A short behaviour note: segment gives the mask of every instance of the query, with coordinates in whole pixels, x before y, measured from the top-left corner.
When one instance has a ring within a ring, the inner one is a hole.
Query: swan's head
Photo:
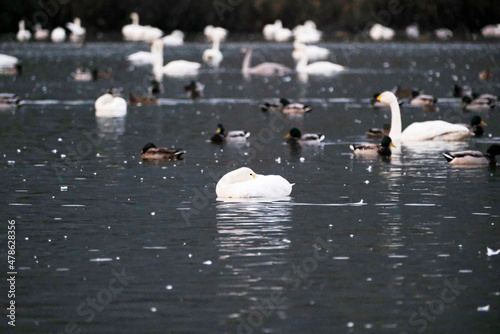
[[[296,128],[292,128],[289,133],[284,137],[287,138],[291,138],[289,137],[296,138],[301,138],[301,132],[300,130]]]
[[[150,142],[148,143],[142,148],[142,152],[143,154],[147,152],[150,148],[156,148],[156,145],[153,143]]]
[[[283,24],[282,26],[282,21],[280,20],[276,20],[274,24],[276,26],[274,27],[282,28]]]
[[[182,31],[178,30],[173,30],[175,31],[172,31],[171,35],[176,37],[183,38],[185,37],[184,33]]]
[[[78,26],[81,26],[81,22],[80,18],[76,17],[75,19],[74,17],[74,24]]]
[[[382,139],[381,144],[381,146],[385,148],[389,148],[387,147],[391,146],[395,148],[396,146],[392,143],[392,139],[388,136],[386,136]]]
[[[487,153],[489,156],[494,157],[497,155],[500,155],[500,145],[496,144],[493,144],[488,148]]]
[[[385,104],[389,105],[393,103],[398,103],[397,97],[396,97],[394,93],[389,91],[385,91],[377,97],[377,100]]]
[[[304,27],[311,29],[316,30],[317,28],[316,24],[311,20],[307,20],[304,24]]]
[[[158,52],[162,52],[163,50],[163,41],[160,39],[156,39],[158,40],[154,40],[152,43],[151,49],[153,53]]]
[[[207,35],[211,34],[212,30],[213,32],[214,26],[212,25],[207,25],[204,29],[204,34]]]
[[[130,14],[130,18],[133,20],[138,20],[139,17],[137,13],[135,12],[134,12]]]
[[[240,168],[235,170],[227,174],[230,178],[230,183],[233,183],[250,181],[256,178],[256,173],[248,167],[242,167]]]
[[[481,125],[486,126],[487,124],[483,121],[482,121],[481,117],[476,115],[477,116],[473,116],[471,120],[471,126],[476,126]]]

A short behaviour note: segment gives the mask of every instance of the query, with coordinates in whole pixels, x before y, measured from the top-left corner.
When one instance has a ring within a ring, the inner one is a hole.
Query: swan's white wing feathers
[[[441,120],[435,120],[437,121],[415,122],[408,126],[401,134],[401,139],[408,141],[442,140],[460,140],[465,138],[470,135],[470,130],[466,127],[462,125],[449,123]]]

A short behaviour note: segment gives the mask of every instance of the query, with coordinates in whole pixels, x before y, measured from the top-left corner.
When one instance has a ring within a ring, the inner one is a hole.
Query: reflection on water
[[[115,139],[123,135],[125,131],[126,117],[115,117],[111,118],[105,117],[96,117],[96,121],[99,132],[102,136],[111,139]]]

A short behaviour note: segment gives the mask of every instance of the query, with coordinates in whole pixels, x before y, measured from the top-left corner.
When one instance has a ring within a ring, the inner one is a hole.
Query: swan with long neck
[[[29,41],[31,38],[31,32],[25,29],[25,24],[24,20],[21,20],[19,23],[19,30],[16,36],[18,41],[22,42]]]
[[[250,68],[252,52],[251,48],[245,48],[241,51],[245,53],[245,55],[242,66],[242,70],[243,74],[247,74],[270,75],[284,75],[290,73],[291,69],[281,64],[270,62],[265,62]]]
[[[310,74],[323,75],[327,76],[329,75],[333,75],[341,71],[345,70],[344,66],[325,61],[320,61],[309,64],[308,63],[309,58],[307,52],[304,47],[300,47],[295,50],[299,52],[297,54],[298,60],[296,67],[297,72],[301,73]]]
[[[154,56],[153,72],[158,81],[161,80],[162,75],[164,74],[168,76],[189,76],[198,74],[198,70],[200,69],[201,65],[200,63],[183,60],[178,60],[172,61],[167,64],[163,67],[163,42],[160,40],[154,40],[152,47],[152,52]]]
[[[415,142],[422,141],[460,141],[472,135],[471,131],[466,126],[458,124],[454,124],[440,120],[411,123],[403,132],[402,130],[401,113],[397,97],[392,92],[386,91],[378,96],[377,100],[390,106],[391,112],[391,129],[389,136],[395,141]]]
[[[220,50],[220,46],[221,38],[219,37],[214,37],[212,46],[210,49],[206,49],[203,53],[202,58],[203,61],[210,66],[214,67],[218,67],[219,66],[223,59],[223,55],[221,51]]]

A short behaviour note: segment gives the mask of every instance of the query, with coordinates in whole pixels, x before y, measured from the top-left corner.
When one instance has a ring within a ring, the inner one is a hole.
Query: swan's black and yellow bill
[[[381,100],[381,98],[382,94],[381,94],[379,95],[378,95],[376,99],[379,101]]]

